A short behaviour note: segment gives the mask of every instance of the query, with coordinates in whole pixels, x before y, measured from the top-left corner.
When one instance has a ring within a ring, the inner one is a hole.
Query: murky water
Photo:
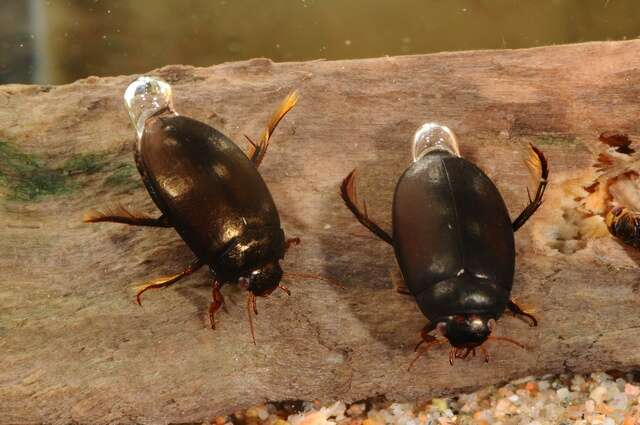
[[[332,59],[368,57],[474,49],[515,48],[596,40],[616,40],[640,37],[640,1],[636,0],[161,0],[0,0],[0,82],[22,82],[63,83],[90,75],[108,75],[137,73],[168,64],[179,63],[205,66],[218,63],[258,57],[269,57],[276,61],[295,61],[322,58]]]

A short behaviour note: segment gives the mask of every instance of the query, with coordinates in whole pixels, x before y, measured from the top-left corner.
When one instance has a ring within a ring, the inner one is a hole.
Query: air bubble
[[[138,140],[142,137],[147,119],[161,112],[166,112],[177,115],[173,107],[172,94],[171,86],[166,82],[159,78],[148,76],[141,76],[129,85],[124,94],[124,103],[130,118],[136,130]]]
[[[456,156],[460,156],[457,138],[453,132],[448,127],[435,123],[426,123],[417,130],[413,137],[412,150],[413,161],[415,162],[431,151],[438,150],[442,150],[447,151]]]

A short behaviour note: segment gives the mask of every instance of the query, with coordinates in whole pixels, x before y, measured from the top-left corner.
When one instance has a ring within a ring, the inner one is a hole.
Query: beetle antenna
[[[503,341],[508,342],[526,350],[527,348],[526,346],[519,342],[513,339],[506,337],[497,336],[489,335],[487,340],[492,340]]]
[[[252,310],[257,315],[256,297],[253,293],[249,293],[247,297],[246,307],[250,329],[254,345],[256,345],[255,333],[252,315]]]
[[[429,342],[424,348],[419,351],[417,350],[419,349],[421,344],[426,342],[424,340],[420,342],[414,351],[418,351],[417,354],[408,366],[407,371],[410,371],[413,366],[418,359],[423,355],[432,347],[436,345],[439,345],[447,342],[447,340],[445,339],[437,339]]]
[[[285,272],[284,276],[299,277],[297,278],[308,279],[317,280],[322,281],[336,287],[340,289],[345,289],[345,287],[337,281],[327,278],[322,277],[317,275],[301,273],[297,273]]]

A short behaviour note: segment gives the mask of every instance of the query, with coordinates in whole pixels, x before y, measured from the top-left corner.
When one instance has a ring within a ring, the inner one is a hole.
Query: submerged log
[[[283,264],[285,272],[321,275],[342,282],[344,290],[312,279],[284,276],[293,296],[280,293],[258,301],[257,346],[252,344],[244,309],[244,294],[235,288],[223,288],[227,303],[214,332],[207,327],[211,277],[203,270],[171,288],[145,294],[142,309],[133,302],[133,283],[184,269],[192,255],[172,229],[133,228],[114,224],[83,224],[81,215],[91,208],[122,204],[154,214],[155,209],[134,169],[132,154],[134,131],[122,106],[122,92],[133,77],[89,78],[65,86],[0,86],[0,220],[1,320],[0,416],[6,422],[91,422],[150,423],[200,421],[256,403],[288,399],[357,400],[378,394],[397,401],[448,394],[534,374],[634,368],[640,364],[640,255],[602,232],[602,207],[584,203],[597,172],[592,166],[601,147],[597,139],[604,130],[640,136],[640,40],[538,48],[529,50],[468,52],[358,60],[276,64],[264,59],[200,68],[173,65],[152,72],[172,82],[177,110],[219,128],[245,148],[243,134],[257,135],[279,101],[292,89],[299,89],[300,102],[279,127],[261,169],[279,207],[286,234],[301,237],[303,243],[291,249]],[[551,183],[541,211],[517,234],[517,264],[513,295],[539,317],[538,329],[505,315],[495,333],[528,343],[530,351],[491,342],[488,365],[479,357],[449,366],[445,346],[435,347],[407,371],[425,319],[411,298],[396,293],[391,287],[397,268],[391,248],[366,233],[339,200],[338,183],[354,166],[360,169],[359,191],[373,217],[389,229],[392,188],[410,159],[409,141],[415,129],[426,120],[449,125],[458,134],[463,155],[475,161],[498,184],[513,217],[526,205],[527,170],[522,162],[529,142],[544,150],[551,165]]]

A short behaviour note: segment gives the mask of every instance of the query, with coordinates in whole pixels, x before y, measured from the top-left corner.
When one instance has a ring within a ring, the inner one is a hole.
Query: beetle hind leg
[[[247,136],[245,134],[245,137],[251,145],[247,154],[247,155],[257,168],[265,156],[272,135],[279,123],[284,117],[296,104],[298,100],[297,91],[292,91],[282,102],[270,120],[267,126],[263,131],[260,142],[256,143]]]
[[[118,206],[114,208],[109,208],[102,210],[93,210],[86,212],[82,220],[86,223],[111,222],[131,225],[153,227],[173,227],[169,222],[166,216],[163,215],[156,218],[151,217],[143,213],[129,211],[124,206]]]
[[[354,169],[343,181],[340,188],[340,193],[343,200],[346,205],[360,223],[377,236],[377,237],[391,245],[393,244],[393,240],[391,236],[378,225],[368,217],[366,203],[362,203],[362,208],[360,208],[355,184],[356,178],[356,170]]]
[[[507,308],[510,313],[515,317],[520,318],[528,323],[530,327],[536,327],[538,324],[537,319],[532,315],[526,312],[511,299],[507,304]]]
[[[196,259],[183,271],[174,275],[157,278],[136,287],[136,301],[141,307],[141,295],[148,290],[163,288],[171,285],[188,276],[200,268],[204,264],[200,259]]]
[[[548,163],[542,151],[530,144],[530,154],[526,162],[531,174],[535,178],[537,185],[537,189],[533,199],[531,197],[528,190],[529,204],[513,222],[512,227],[514,232],[524,225],[529,218],[535,213],[542,203],[542,199],[548,182],[548,176],[549,172]]]

